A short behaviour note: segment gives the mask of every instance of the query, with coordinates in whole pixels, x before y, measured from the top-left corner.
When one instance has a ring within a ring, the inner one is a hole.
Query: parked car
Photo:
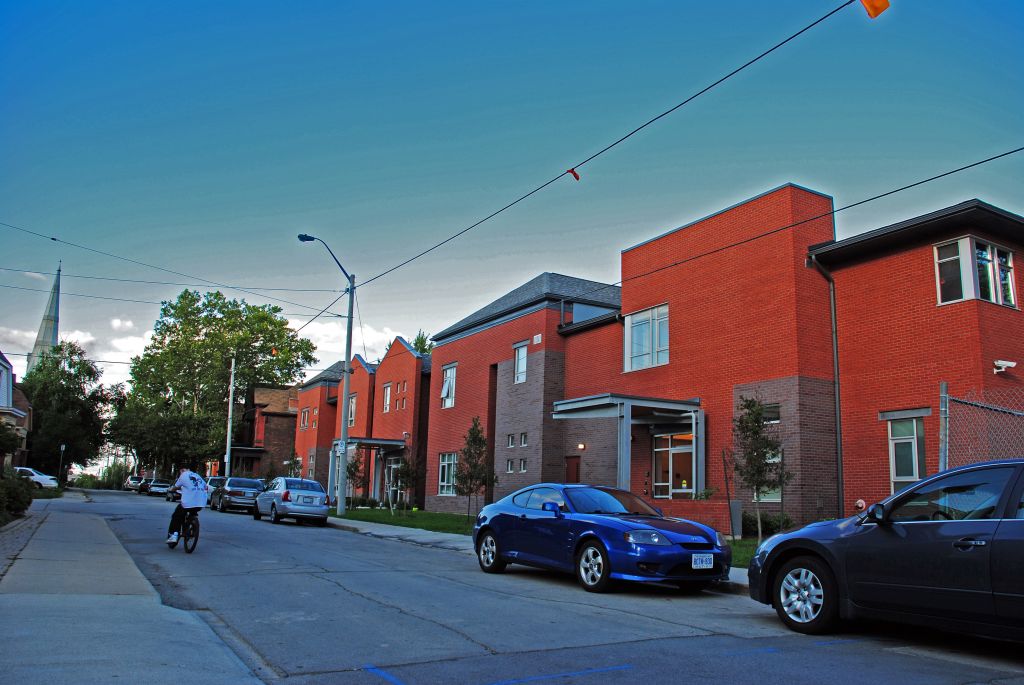
[[[210,507],[214,510],[227,511],[233,508],[240,508],[251,512],[257,495],[264,490],[262,481],[251,478],[230,477],[223,480],[210,495]]]
[[[139,486],[144,479],[142,476],[132,475],[127,477],[123,485],[123,490],[136,491],[139,489]]]
[[[17,467],[16,470],[18,475],[26,478],[32,481],[35,488],[39,489],[46,488],[58,488],[58,483],[55,477],[43,474],[29,467]]]
[[[327,495],[322,486],[317,481],[298,478],[279,477],[270,482],[266,490],[257,495],[252,511],[255,520],[260,520],[263,515],[268,515],[273,523],[278,523],[285,518],[292,518],[296,520],[313,520],[320,526],[325,526],[328,514]]]
[[[169,481],[161,479],[153,479],[149,483],[146,494],[151,495],[162,495],[166,496],[168,491],[172,484]]]
[[[750,597],[773,606],[782,622],[794,631],[812,634],[826,633],[836,626],[838,619],[869,618],[891,620],[956,631],[985,634],[1001,638],[1024,639],[1024,459],[1012,459],[969,465],[935,474],[847,519],[816,523],[768,538],[756,551],[748,570]]]
[[[728,579],[732,550],[721,535],[712,528],[693,521],[668,517],[628,491],[591,485],[542,483],[524,488],[482,509],[474,526],[473,540],[481,569],[488,573],[501,572],[510,562],[574,573],[585,591],[600,592],[608,590],[614,581],[670,581],[687,590],[702,590],[717,580]]]
[[[152,478],[143,478],[136,490],[137,494],[147,494],[150,486],[154,479]]]
[[[220,486],[226,479],[226,477],[218,476],[213,476],[206,479],[208,487],[207,496],[207,505],[212,505],[212,495],[216,488]]]

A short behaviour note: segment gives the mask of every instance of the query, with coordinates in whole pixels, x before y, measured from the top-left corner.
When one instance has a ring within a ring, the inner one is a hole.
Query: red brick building
[[[326,487],[328,482],[329,461],[339,415],[338,406],[339,384],[344,372],[342,362],[337,362],[299,386],[297,399],[298,409],[297,424],[294,433],[294,451],[302,461],[302,471],[304,477],[316,480]]]
[[[1024,247],[1024,218],[977,200],[972,200],[840,241],[812,247],[810,256],[834,281],[840,390],[844,511],[849,514],[856,498],[871,503],[940,468],[940,382],[948,382],[950,395],[984,397],[1024,391],[1024,319],[1018,306],[1022,275],[1014,270],[1016,256]],[[995,361],[1017,362],[1019,367],[999,367]],[[989,454],[990,458],[1020,454]]]
[[[298,388],[291,386],[258,385],[247,392],[241,423],[236,432],[237,442],[232,445],[232,475],[248,475],[265,478],[290,472],[295,454],[295,437],[298,413]]]

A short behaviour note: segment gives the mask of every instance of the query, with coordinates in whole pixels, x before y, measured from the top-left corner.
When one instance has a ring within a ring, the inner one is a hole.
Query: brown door
[[[580,459],[580,455],[574,455],[572,456],[567,456],[565,460],[565,483],[576,483],[580,482],[579,477]]]

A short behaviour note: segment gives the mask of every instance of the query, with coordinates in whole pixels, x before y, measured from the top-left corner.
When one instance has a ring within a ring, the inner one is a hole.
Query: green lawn
[[[757,546],[757,536],[753,537],[741,539],[730,542],[733,553],[732,567],[742,569],[747,568]]]
[[[355,509],[345,511],[344,519],[386,524],[427,530],[444,533],[471,534],[474,518],[463,515],[434,512],[418,511],[395,511],[393,516],[388,509]]]
[[[32,499],[53,499],[62,497],[64,493],[63,489],[57,488],[53,489],[43,488],[38,488],[32,487]]]

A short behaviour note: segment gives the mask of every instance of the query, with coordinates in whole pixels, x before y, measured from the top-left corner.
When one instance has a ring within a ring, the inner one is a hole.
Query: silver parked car
[[[298,478],[278,477],[267,486],[266,490],[258,495],[252,510],[254,519],[259,520],[265,515],[269,515],[273,523],[278,523],[284,518],[292,518],[298,521],[305,519],[314,521],[320,526],[326,525],[328,513],[327,495],[323,488],[317,481]]]
[[[240,508],[251,511],[255,503],[256,496],[264,490],[263,483],[259,480],[251,478],[230,477],[222,480],[210,494],[210,508],[214,510],[228,511],[233,508]]]
[[[149,487],[145,492],[149,495],[155,495],[159,496],[162,495],[166,497],[168,490],[172,485],[169,481],[161,479],[154,479],[150,482]]]
[[[212,476],[206,479],[208,487],[207,496],[207,504],[212,506],[212,498],[213,492],[228,478],[220,476]]]

